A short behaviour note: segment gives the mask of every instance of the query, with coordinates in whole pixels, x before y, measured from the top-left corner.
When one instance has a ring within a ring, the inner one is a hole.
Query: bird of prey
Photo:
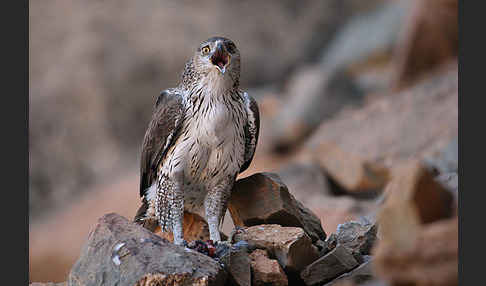
[[[170,88],[161,92],[156,102],[151,120],[145,134],[142,148],[141,163],[140,195],[142,199],[142,204],[135,217],[136,222],[153,231],[159,225],[164,232],[172,230],[175,244],[184,244],[183,233],[183,211],[195,212],[204,211],[209,227],[210,239],[217,243],[221,241],[219,227],[226,211],[231,191],[237,175],[248,168],[253,158],[259,134],[259,112],[256,101],[239,87],[240,70],[240,53],[233,41],[222,37],[213,37],[201,43],[190,60],[185,65],[180,84],[175,88]]]

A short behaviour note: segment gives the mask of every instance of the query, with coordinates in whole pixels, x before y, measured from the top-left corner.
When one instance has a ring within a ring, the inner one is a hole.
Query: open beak
[[[220,43],[218,43],[216,48],[213,53],[210,59],[213,65],[215,65],[222,74],[224,74],[226,70],[226,67],[229,65],[230,61],[230,55],[226,50],[224,46]]]

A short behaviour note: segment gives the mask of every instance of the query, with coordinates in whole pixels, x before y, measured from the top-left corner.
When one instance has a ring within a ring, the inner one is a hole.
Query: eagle
[[[257,102],[240,88],[240,52],[232,40],[222,37],[212,37],[199,45],[194,54],[186,63],[179,86],[162,91],[156,100],[151,120],[146,131],[142,146],[140,172],[140,194],[142,203],[133,220],[153,232],[159,225],[163,231],[172,231],[175,245],[185,244],[183,233],[183,211],[198,213],[204,211],[209,228],[210,240],[216,243],[221,241],[219,228],[226,211],[232,188],[238,174],[246,170],[252,161],[258,141],[260,120]]]

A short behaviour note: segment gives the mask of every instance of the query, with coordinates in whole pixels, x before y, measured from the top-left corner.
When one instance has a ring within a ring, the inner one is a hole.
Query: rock
[[[366,162],[380,163],[390,169],[404,161],[414,158],[422,159],[444,148],[454,138],[458,137],[458,75],[457,62],[453,62],[440,72],[432,74],[414,86],[400,92],[393,93],[378,97],[359,108],[355,109],[344,110],[331,119],[322,123],[318,129],[305,144],[304,148],[310,156],[318,157],[318,147],[325,142],[336,145],[345,152],[357,156]]]
[[[228,267],[228,271],[229,277],[228,281],[231,285],[240,286],[251,286],[252,279],[251,274],[251,259],[246,251],[231,251],[230,256],[230,261]]]
[[[280,177],[282,182],[286,185],[289,191],[296,199],[309,208],[313,203],[317,197],[325,197],[332,195],[327,176],[318,163],[308,162],[293,162],[286,165],[277,172]]]
[[[335,240],[336,244],[333,244],[333,239],[335,239],[335,234],[331,234],[327,239],[326,241],[319,240],[314,243],[314,245],[318,248],[319,252],[319,257],[323,256],[329,252],[333,249],[334,249],[337,243]]]
[[[446,147],[435,152],[424,158],[425,163],[426,163],[433,168],[436,169],[438,173],[445,173],[458,172],[458,138],[456,137],[448,143]]]
[[[318,127],[321,122],[331,117],[346,105],[359,105],[363,99],[363,92],[357,88],[351,77],[347,73],[341,72],[330,72],[324,69],[319,65],[309,67],[301,68],[290,80],[286,94],[288,94],[284,106],[274,120],[272,128],[268,131],[272,134],[270,144],[273,144],[273,151],[282,153],[288,151],[297,146]]]
[[[374,250],[374,269],[378,276],[388,281],[392,285],[458,285],[458,217],[438,221],[423,226],[415,239],[412,241],[411,246],[401,244],[398,242],[389,242],[387,233],[383,235],[383,238]]]
[[[286,273],[293,272],[298,272],[305,267],[317,259],[319,255],[317,247],[312,244],[311,240],[305,232],[301,228],[293,227],[284,227],[274,224],[260,225],[245,228],[243,232],[237,233],[234,238],[237,241],[245,240],[252,246],[261,249],[266,249],[271,257],[275,257]]]
[[[389,233],[398,239],[409,239],[412,234],[411,231],[416,229],[420,225],[430,223],[442,219],[451,217],[453,208],[453,196],[444,186],[436,181],[433,172],[421,162],[417,160],[411,160],[395,168],[394,177],[387,186],[385,190],[386,198],[383,207],[378,214],[379,225],[383,234]]]
[[[456,58],[458,54],[458,45],[459,41],[458,36],[459,31],[458,24],[458,0],[446,0],[424,1],[412,1],[412,6],[400,33],[399,41],[396,44],[396,51],[395,51],[397,75],[395,81],[395,87],[401,88],[415,81],[426,73],[432,70],[452,58]]]
[[[117,214],[112,213],[102,216],[96,225],[90,233],[79,258],[70,271],[68,278],[68,285],[140,285],[168,285],[224,285],[226,274],[218,263],[209,257],[184,247],[175,245],[136,224],[132,223]]]
[[[268,285],[279,286],[288,286],[288,279],[278,261],[273,259],[268,258],[267,250],[257,249],[250,254],[252,271],[253,271],[253,286],[264,286]]]
[[[344,246],[346,248],[353,254],[357,261],[362,262],[362,255],[369,255],[372,248],[377,238],[377,226],[374,224],[363,224],[356,221],[350,221],[352,222],[347,222],[338,226],[336,236],[337,244]]]
[[[378,215],[378,221],[380,228],[380,241],[373,250],[375,257],[375,269],[380,276],[393,284],[436,285],[457,285],[457,253],[458,235],[457,216],[453,217],[452,194],[440,183],[436,181],[433,172],[418,161],[412,161],[398,168],[386,191],[387,197],[383,206]]]
[[[406,1],[394,1],[394,2],[374,9],[366,13],[355,16],[339,27],[334,38],[322,52],[317,64],[300,68],[291,77],[285,91],[286,97],[285,106],[274,120],[275,124],[271,130],[273,134],[272,143],[274,151],[280,152],[289,150],[297,146],[318,127],[320,123],[330,118],[346,106],[359,106],[363,101],[365,93],[360,87],[349,71],[353,65],[367,60],[374,54],[391,50],[396,40],[403,14],[406,10]]]
[[[289,192],[287,188],[278,175],[271,173],[258,173],[239,180],[234,185],[228,207],[231,214],[233,221],[236,226],[252,226],[260,224],[277,224],[284,226],[301,227],[310,238],[314,241],[319,239],[325,240],[326,234],[322,228],[320,220],[314,213],[293,197]]]
[[[458,174],[454,172],[450,173],[445,173],[441,174],[434,179],[441,184],[453,195],[454,199],[454,205],[457,210],[458,200]]]
[[[364,283],[364,282],[372,280],[374,276],[372,268],[372,256],[364,256],[364,262],[357,267],[351,271],[344,274],[334,279],[330,282],[323,286],[336,286],[344,281],[352,281],[353,283],[360,284]]]
[[[345,247],[341,245],[337,245],[332,251],[325,255],[306,267],[302,271],[300,275],[303,280],[304,280],[306,285],[314,285],[328,282],[334,278],[342,274],[351,270],[359,264],[355,259],[351,253]]]
[[[348,192],[353,194],[371,192],[379,190],[386,184],[389,178],[389,171],[386,167],[379,163],[365,160],[351,153],[345,151],[335,144],[327,142],[323,142],[316,148],[317,160],[320,165],[334,181]]]

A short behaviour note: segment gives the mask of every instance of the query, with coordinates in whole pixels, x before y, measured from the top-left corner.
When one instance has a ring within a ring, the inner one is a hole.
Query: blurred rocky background
[[[138,208],[139,160],[142,139],[150,117],[154,100],[161,90],[176,85],[185,62],[200,42],[214,35],[227,36],[237,43],[242,55],[242,87],[258,100],[262,120],[257,151],[251,166],[240,178],[259,172],[277,173],[292,195],[316,214],[327,234],[336,233],[339,225],[364,216],[374,221],[381,211],[389,214],[382,238],[387,241],[377,248],[377,275],[386,281],[403,283],[392,262],[386,270],[387,249],[408,245],[400,239],[398,224],[414,228],[450,216],[440,213],[442,200],[428,200],[430,191],[414,201],[420,214],[416,220],[402,220],[406,212],[396,205],[408,205],[407,196],[414,198],[416,181],[431,177],[452,194],[456,204],[458,195],[458,122],[457,57],[458,43],[457,0],[423,0],[233,1],[213,0],[201,2],[185,1],[29,1],[29,155],[30,159],[29,194],[29,276],[31,281],[64,282],[92,228],[103,214],[115,212],[131,220]],[[446,233],[457,238],[457,220],[443,223],[427,232],[412,231],[406,234],[423,240]],[[429,255],[416,263],[399,261],[422,282],[419,269]],[[457,269],[446,266],[433,273],[438,277],[457,278]],[[421,247],[419,243],[400,257],[420,257]],[[425,202],[440,214],[434,215],[420,213]],[[223,230],[227,235],[234,225],[228,213]],[[387,202],[389,193],[409,194]],[[416,285],[443,285],[429,277],[429,281]],[[448,245],[447,254],[454,259],[454,245]],[[413,159],[420,162],[419,167],[408,162]],[[399,211],[386,210],[387,203]]]

